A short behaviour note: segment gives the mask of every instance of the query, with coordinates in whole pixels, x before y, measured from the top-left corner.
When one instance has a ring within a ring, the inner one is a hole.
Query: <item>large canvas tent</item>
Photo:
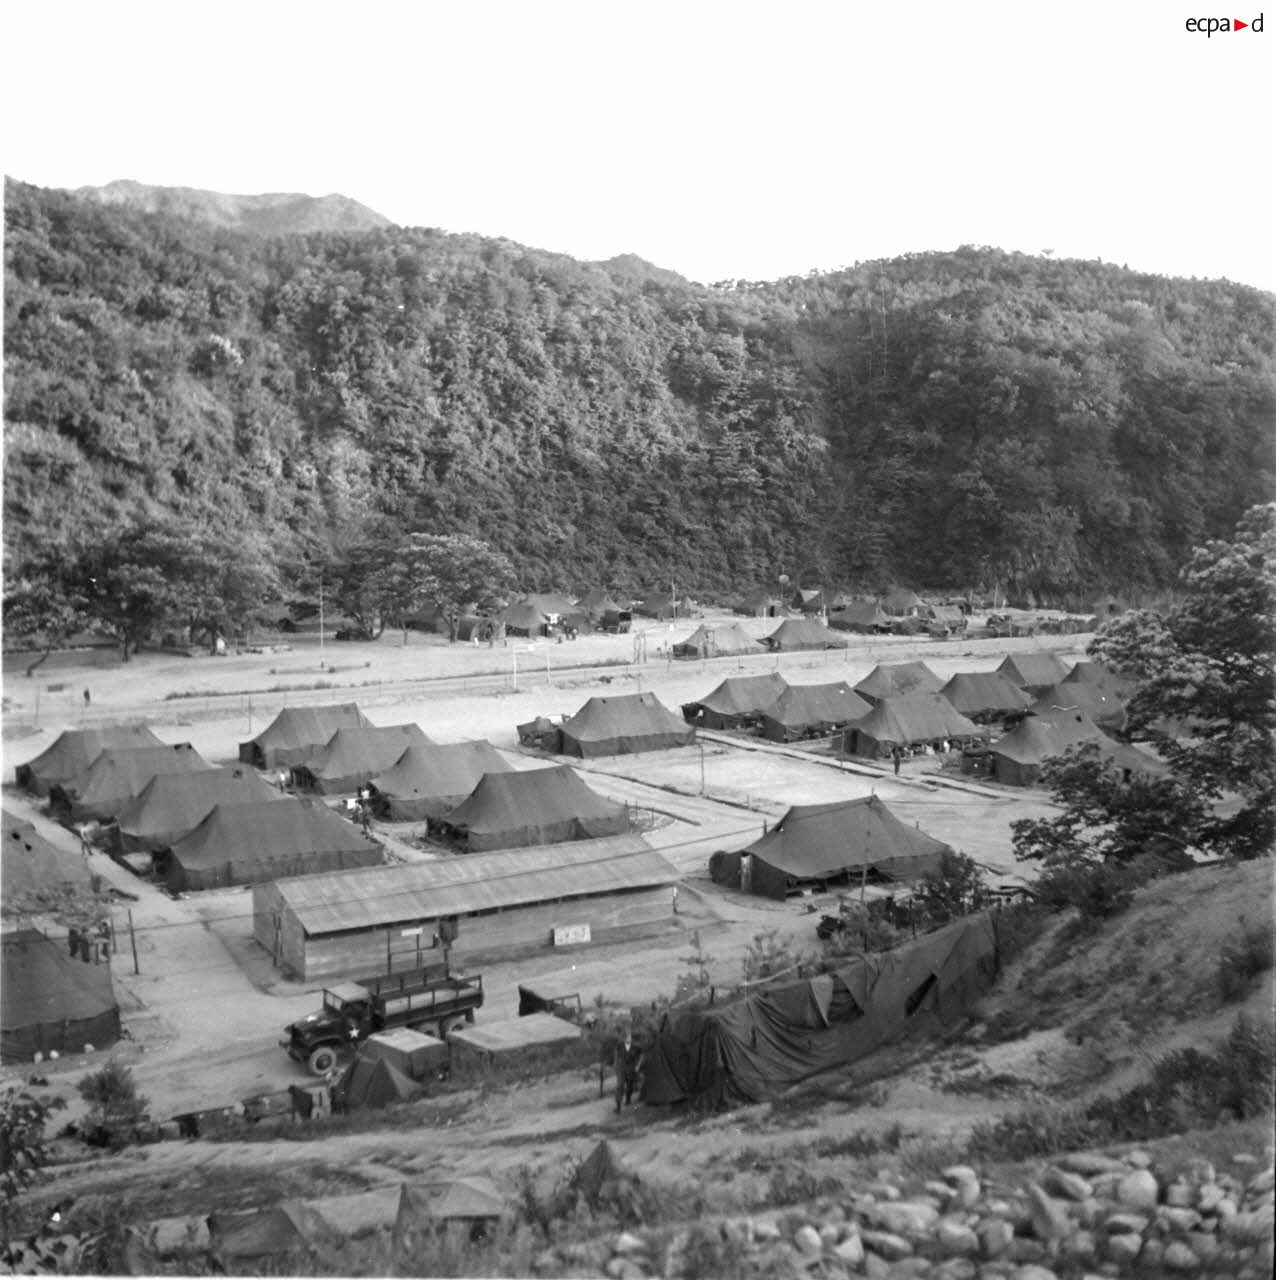
[[[423,1087],[375,1049],[370,1050],[366,1042],[342,1074],[334,1092],[334,1097],[345,1110],[377,1109],[413,1099],[423,1092]]]
[[[4,811],[0,825],[0,908],[6,916],[52,909],[61,903],[67,891],[88,890],[90,883],[90,873],[86,863],[79,853],[62,849],[41,835],[32,824]]]
[[[427,745],[431,742],[417,724],[406,723],[382,727],[370,726],[338,729],[323,749],[292,770],[294,782],[300,790],[326,795],[352,794],[372,778],[393,766],[411,746]]]
[[[133,748],[162,746],[162,741],[144,724],[114,724],[98,728],[66,730],[43,752],[31,760],[17,767],[15,772],[17,785],[45,797],[54,786],[70,781],[85,771],[106,748]]]
[[[409,1248],[415,1236],[434,1234],[441,1225],[453,1222],[467,1224],[472,1234],[509,1216],[509,1208],[497,1187],[490,1179],[480,1176],[467,1176],[434,1183],[403,1183],[392,1238],[397,1248]]]
[[[309,1274],[318,1262],[333,1258],[343,1242],[342,1234],[315,1208],[301,1200],[289,1200],[261,1210],[243,1213],[209,1215],[210,1253],[223,1272],[251,1274]]]
[[[890,628],[890,619],[875,599],[866,601],[849,599],[840,602],[830,610],[828,617],[829,626],[834,629],[860,634],[874,634],[887,632]]]
[[[758,722],[762,711],[776,700],[789,686],[783,677],[774,671],[759,675],[728,677],[700,701],[682,704],[683,718],[691,724],[715,730],[744,728]]]
[[[792,807],[762,838],[737,853],[718,853],[711,858],[710,871],[714,881],[733,887],[746,887],[756,894],[781,899],[805,886],[856,877],[872,872],[891,880],[913,879],[938,869],[943,853],[952,852],[951,846],[901,822],[876,795],[852,800]]]
[[[731,1003],[666,1016],[646,1057],[642,1096],[647,1103],[689,1102],[699,1108],[714,1109],[768,1100],[787,1087],[822,1072],[844,1067],[883,1045],[948,1024],[964,1016],[997,977],[999,953],[994,921],[988,913],[962,919],[886,953],[855,956],[835,972],[758,989]]]
[[[287,768],[300,764],[329,742],[339,728],[370,726],[370,722],[354,703],[310,707],[284,707],[269,726],[251,740],[239,745],[239,760],[263,769]]]
[[[732,605],[733,611],[747,616],[776,618],[788,612],[785,604],[778,596],[764,590],[758,590],[743,597]]]
[[[958,712],[977,723],[1001,719],[1023,712],[1031,704],[1031,699],[1022,689],[998,672],[984,673],[957,673],[940,690],[941,695],[949,701]]]
[[[576,604],[574,611],[578,611],[583,613],[594,621],[600,621],[608,612],[619,613],[623,607],[602,588],[593,588],[582,596]]]
[[[792,651],[846,648],[850,642],[844,637],[831,630],[820,619],[808,618],[790,618],[783,620],[775,630],[763,638],[765,644],[774,651],[788,652]]]
[[[859,696],[844,681],[817,685],[790,685],[761,714],[762,734],[770,740],[784,742],[829,734],[859,720],[871,710],[870,704]]]
[[[259,803],[279,798],[279,793],[266,784],[257,773],[243,766],[227,766],[188,773],[156,775],[119,813],[114,833],[115,850],[120,853],[164,850],[194,829],[213,808],[221,804]]]
[[[55,786],[50,792],[51,810],[63,822],[110,821],[159,774],[191,773],[213,768],[187,743],[126,749],[110,748],[104,750],[88,768],[71,781]]]
[[[1008,654],[999,665],[997,671],[1034,698],[1065,678],[1067,669],[1055,653],[1047,650]]]
[[[485,774],[469,797],[440,820],[443,830],[470,852],[474,852],[562,842],[622,834],[630,829],[627,807],[597,794],[567,765],[524,771]]]
[[[550,616],[534,604],[527,601],[520,601],[510,605],[498,615],[505,631],[511,635],[532,637],[545,635],[550,625]]]
[[[562,753],[584,758],[643,752],[687,745],[694,740],[694,729],[662,704],[653,693],[638,693],[618,696],[592,697],[560,727]]]
[[[1050,716],[1062,712],[1071,712],[1084,715],[1106,730],[1119,730],[1124,727],[1126,720],[1125,702],[1108,685],[1082,680],[1060,682],[1042,693],[1030,707],[1034,713]]]
[[[239,804],[215,807],[188,836],[172,845],[167,870],[168,888],[174,892],[210,889],[325,871],[378,865],[382,860],[382,848],[348,821],[335,814],[318,800],[287,797],[255,804]]]
[[[950,747],[983,740],[988,732],[959,713],[947,699],[937,694],[910,694],[883,698],[873,710],[846,732],[846,749],[851,752],[872,757],[888,755],[894,747],[934,746],[948,741]]]
[[[119,1008],[114,995],[109,964],[88,963],[72,957],[64,943],[52,940],[33,928],[6,933],[0,939],[3,966],[0,972],[0,1060],[5,1064],[32,1061],[35,1054],[81,1052],[88,1044],[98,1049],[110,1046],[118,1039],[120,1030]]]
[[[881,602],[886,613],[892,616],[913,616],[919,613],[924,607],[924,602],[915,592],[908,588],[898,587],[889,592]]]
[[[944,682],[921,661],[891,664],[879,664],[865,677],[853,687],[855,692],[871,704],[877,705],[883,698],[918,693],[938,693]]]
[[[1029,714],[1015,728],[987,748],[991,763],[991,776],[1006,785],[1029,786],[1036,782],[1046,760],[1062,755],[1072,747],[1088,741],[1097,741],[1103,737],[1101,731],[1086,715],[1060,714],[1048,716]]]
[[[393,821],[417,821],[444,816],[471,794],[485,773],[509,772],[511,767],[489,742],[484,740],[446,744],[421,743],[410,746],[391,768],[373,777],[368,784],[376,810]]]
[[[738,623],[713,626],[702,624],[684,641],[673,645],[672,654],[675,659],[694,659],[766,653],[766,646],[749,636]]]

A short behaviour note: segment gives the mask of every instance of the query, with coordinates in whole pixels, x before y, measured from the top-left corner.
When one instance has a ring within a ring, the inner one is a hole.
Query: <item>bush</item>
[[[1273,938],[1270,929],[1263,926],[1247,926],[1241,916],[1241,934],[1237,941],[1224,947],[1220,957],[1217,974],[1220,997],[1225,1004],[1244,999],[1254,987],[1261,975],[1273,967]]]
[[[91,1106],[85,1127],[86,1141],[114,1148],[121,1147],[136,1139],[145,1120],[149,1100],[139,1094],[130,1069],[114,1061],[109,1061],[98,1071],[87,1076],[77,1083],[77,1092]]]
[[[1046,871],[1034,882],[1033,889],[1039,902],[1050,910],[1077,909],[1084,920],[1095,921],[1103,920],[1125,912],[1132,902],[1136,879],[1124,869],[1104,864],[1072,864],[1055,866]]]

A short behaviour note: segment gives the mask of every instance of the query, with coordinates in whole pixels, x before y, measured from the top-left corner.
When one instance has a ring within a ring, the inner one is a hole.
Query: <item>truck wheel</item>
[[[464,1027],[465,1023],[465,1019],[463,1015],[455,1015],[442,1020],[439,1027],[439,1039],[446,1040],[454,1030]]]
[[[332,1045],[322,1045],[313,1050],[308,1059],[308,1067],[311,1073],[317,1076],[324,1076],[336,1066],[338,1058],[337,1050]]]

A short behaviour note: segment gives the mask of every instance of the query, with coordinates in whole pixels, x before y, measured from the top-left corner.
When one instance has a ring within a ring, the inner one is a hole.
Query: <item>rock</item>
[[[779,1227],[773,1219],[765,1218],[759,1218],[752,1221],[752,1234],[754,1239],[761,1242],[772,1241],[780,1239],[782,1234]]]
[[[1214,1235],[1203,1232],[1191,1232],[1186,1237],[1184,1241],[1201,1260],[1208,1262],[1218,1254],[1220,1246],[1218,1240]]]
[[[923,1277],[929,1277],[932,1270],[932,1263],[926,1258],[915,1256],[910,1256],[891,1263],[888,1272],[889,1280],[919,1280]]]
[[[1195,1229],[1200,1224],[1200,1216],[1194,1209],[1186,1208],[1179,1208],[1168,1205],[1158,1206],[1157,1215],[1158,1222],[1162,1224],[1169,1230],[1184,1233]]]
[[[1090,1180],[1094,1195],[1098,1197],[1113,1198],[1121,1181],[1126,1175],[1127,1171],[1120,1173],[1105,1173],[1091,1176]]]
[[[1180,1180],[1173,1183],[1166,1189],[1165,1200],[1167,1205],[1178,1208],[1191,1207],[1194,1201],[1194,1193],[1190,1185]]]
[[[976,1231],[985,1257],[991,1259],[999,1257],[1006,1252],[1014,1236],[1013,1226],[1002,1218],[994,1217],[985,1220],[980,1224]]]
[[[975,1280],[979,1273],[978,1265],[971,1258],[961,1257],[953,1257],[945,1260],[937,1265],[931,1273],[933,1280]]]
[[[1154,1272],[1159,1269],[1163,1260],[1165,1246],[1162,1241],[1152,1238],[1144,1240],[1138,1261],[1140,1268],[1146,1271]]]
[[[864,1260],[865,1253],[863,1243],[858,1232],[854,1232],[836,1245],[833,1251],[836,1256],[850,1267],[858,1268]]]
[[[1199,1188],[1197,1202],[1197,1207],[1201,1212],[1206,1213],[1214,1211],[1225,1195],[1224,1189],[1212,1180]]]
[[[1141,1235],[1130,1233],[1118,1233],[1107,1236],[1105,1249],[1108,1257],[1120,1264],[1132,1263],[1138,1256],[1144,1244]]]
[[[804,1225],[795,1232],[793,1242],[800,1252],[807,1255],[817,1255],[822,1252],[824,1243],[819,1232],[809,1225]]]
[[[878,1254],[871,1252],[867,1252],[864,1259],[864,1273],[868,1280],[888,1280],[891,1269],[891,1264]]]
[[[1252,1178],[1245,1188],[1249,1194],[1253,1195],[1272,1191],[1276,1185],[1276,1169],[1270,1168]]]
[[[899,1188],[893,1184],[879,1179],[869,1183],[865,1190],[871,1195],[880,1200],[895,1201],[900,1199],[902,1194]]]
[[[1219,1220],[1223,1221],[1235,1216],[1239,1211],[1236,1199],[1230,1195],[1225,1195],[1214,1208],[1214,1212]]]
[[[1117,1199],[1123,1204],[1138,1209],[1153,1209],[1157,1204],[1159,1189],[1156,1178],[1146,1168],[1137,1168],[1122,1179],[1117,1188]]]
[[[1011,1241],[1005,1255],[1011,1261],[1022,1264],[1043,1262],[1047,1256],[1047,1248],[1041,1241],[1016,1236]]]
[[[1162,1263],[1168,1269],[1174,1271],[1192,1271],[1199,1268],[1200,1260],[1191,1248],[1179,1241],[1173,1241],[1165,1247]]]
[[[935,1180],[927,1180],[923,1188],[926,1193],[941,1203],[945,1203],[956,1194],[953,1185]]]
[[[1142,1235],[1149,1225],[1149,1220],[1146,1216],[1128,1213],[1116,1213],[1105,1219],[1104,1228],[1109,1235],[1122,1234],[1135,1234]]]
[[[1057,1280],[1056,1274],[1052,1269],[1033,1263],[1029,1263],[1018,1268],[1014,1273],[1014,1280]]]
[[[819,1235],[823,1244],[831,1247],[838,1243],[842,1235],[842,1229],[837,1223],[827,1222],[819,1230]]]
[[[1071,1231],[1072,1224],[1062,1203],[1051,1198],[1041,1187],[1034,1183],[1029,1185],[1028,1189],[1032,1227],[1038,1239],[1048,1242],[1060,1239]]]
[[[549,1247],[536,1255],[532,1262],[533,1269],[538,1275],[553,1276],[562,1275],[563,1265],[562,1259],[555,1249]]]
[[[1236,1165],[1251,1166],[1258,1163],[1257,1157],[1248,1153],[1238,1153],[1232,1157],[1232,1163]]]
[[[622,1232],[613,1243],[612,1248],[615,1253],[625,1255],[649,1252],[649,1247],[643,1239],[629,1232]]]
[[[606,1274],[614,1280],[645,1280],[647,1273],[644,1267],[631,1258],[625,1257],[615,1257],[605,1267]]]
[[[1061,1250],[1065,1256],[1075,1261],[1084,1262],[1096,1257],[1096,1242],[1094,1234],[1087,1230],[1079,1230],[1066,1237],[1062,1243]]]
[[[915,1200],[907,1201],[901,1200],[876,1206],[867,1216],[871,1223],[885,1232],[915,1238],[925,1235],[939,1218],[938,1210],[930,1204]]]
[[[1054,1194],[1075,1201],[1084,1201],[1092,1196],[1091,1184],[1079,1174],[1051,1166],[1046,1172],[1042,1180],[1044,1188]]]
[[[980,1240],[973,1229],[958,1219],[950,1218],[943,1218],[935,1225],[933,1238],[947,1254],[972,1255],[978,1253],[980,1248]]]
[[[962,1207],[969,1208],[977,1202],[982,1190],[979,1178],[975,1170],[967,1165],[956,1165],[945,1169],[942,1176],[953,1185],[952,1195]]]
[[[971,1165],[954,1165],[942,1170],[941,1177],[950,1182],[979,1181],[978,1173]]]
[[[1226,1218],[1221,1222],[1220,1229],[1224,1237],[1231,1243],[1261,1243],[1271,1239],[1273,1234],[1273,1222],[1271,1212],[1264,1209],[1242,1212],[1238,1212]]]
[[[1125,1156],[1125,1163],[1132,1168],[1145,1170],[1150,1168],[1152,1162],[1149,1154],[1140,1150],[1136,1150],[1129,1153]]]
[[[1099,1227],[1110,1213],[1110,1206],[1091,1196],[1079,1204],[1074,1211],[1074,1215],[1079,1223],[1087,1229]]]
[[[911,1243],[901,1235],[887,1231],[871,1230],[863,1230],[860,1234],[863,1245],[866,1251],[889,1261],[894,1261],[910,1255],[913,1251]]]
[[[1060,1156],[1056,1162],[1059,1167],[1067,1171],[1090,1177],[1100,1174],[1109,1173],[1125,1174],[1127,1167],[1122,1161],[1098,1153],[1088,1152],[1073,1152]]]

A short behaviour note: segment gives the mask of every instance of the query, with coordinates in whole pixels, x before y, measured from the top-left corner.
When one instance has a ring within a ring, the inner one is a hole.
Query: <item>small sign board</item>
[[[399,931],[401,937],[418,937],[422,935],[424,931],[423,927],[412,928]]]
[[[591,939],[591,926],[587,923],[577,925],[557,927],[553,930],[553,943],[555,947],[589,943]]]

